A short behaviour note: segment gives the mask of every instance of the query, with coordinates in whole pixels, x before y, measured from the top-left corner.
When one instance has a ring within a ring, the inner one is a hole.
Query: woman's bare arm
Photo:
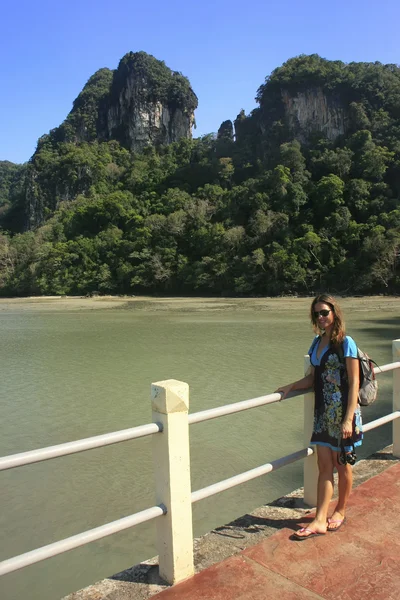
[[[301,379],[289,384],[279,387],[276,391],[282,393],[282,400],[292,391],[300,390],[303,389],[307,389],[313,387],[314,379],[314,367],[310,366],[310,372],[306,376]]]

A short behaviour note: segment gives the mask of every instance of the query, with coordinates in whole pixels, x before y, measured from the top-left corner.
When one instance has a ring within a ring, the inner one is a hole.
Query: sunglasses
[[[325,317],[327,317],[331,311],[330,309],[325,309],[318,311],[314,311],[314,317],[317,318],[320,316]]]

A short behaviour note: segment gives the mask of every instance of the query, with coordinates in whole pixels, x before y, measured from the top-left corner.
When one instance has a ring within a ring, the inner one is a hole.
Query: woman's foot
[[[328,520],[327,531],[332,532],[337,531],[344,523],[346,519],[345,518],[344,514],[337,510],[336,509],[330,518],[328,518]]]
[[[294,533],[294,536],[299,539],[305,539],[310,537],[314,537],[318,535],[324,535],[327,530],[327,524],[320,523],[320,522],[315,520],[305,527],[304,527]]]

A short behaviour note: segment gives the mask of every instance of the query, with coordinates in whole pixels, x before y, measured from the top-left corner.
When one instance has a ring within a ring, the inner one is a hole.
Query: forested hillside
[[[76,141],[72,136],[49,135],[40,140],[35,155],[25,167],[0,162],[0,220],[0,292],[4,295],[114,293],[218,294],[253,295],[310,294],[325,288],[337,293],[400,293],[400,70],[395,64],[330,62],[314,55],[295,57],[273,72],[257,92],[258,107],[248,117],[241,111],[233,125],[228,119],[217,132],[196,140],[185,137],[174,143],[149,145],[140,152],[133,150],[123,139],[93,139],[94,124],[86,141]],[[27,231],[27,208],[32,192],[35,185],[35,201],[41,206],[43,224]],[[70,117],[66,125],[78,122]]]

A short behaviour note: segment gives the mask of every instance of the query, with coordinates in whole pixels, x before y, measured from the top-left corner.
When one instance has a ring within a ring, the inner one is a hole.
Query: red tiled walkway
[[[261,543],[199,573],[193,577],[154,596],[151,600],[319,600],[400,600],[400,462],[357,487],[352,493],[348,507],[346,524],[339,531],[302,542],[289,540],[292,530],[282,529]]]

